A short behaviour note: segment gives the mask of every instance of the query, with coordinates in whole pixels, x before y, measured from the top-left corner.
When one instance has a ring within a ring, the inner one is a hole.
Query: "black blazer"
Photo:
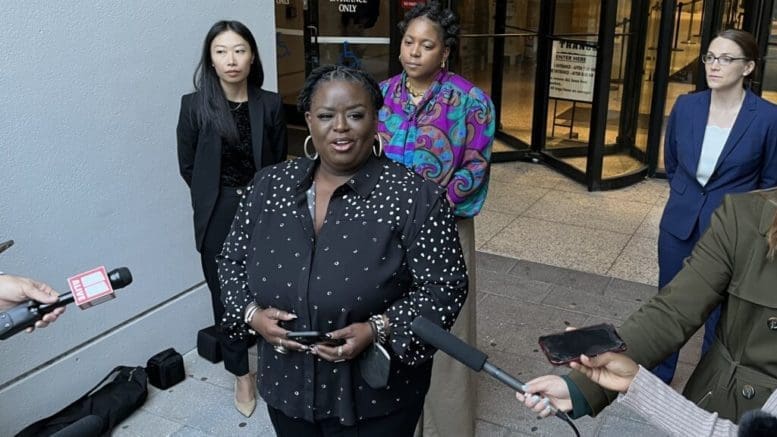
[[[180,173],[190,189],[197,251],[201,248],[207,227],[220,191],[220,176],[222,148],[222,140],[219,134],[209,127],[201,128],[197,120],[198,102],[194,93],[183,95],[177,129],[177,143]],[[249,86],[248,91],[248,99],[254,161],[257,169],[284,161],[287,154],[287,130],[283,115],[282,100],[278,94]]]

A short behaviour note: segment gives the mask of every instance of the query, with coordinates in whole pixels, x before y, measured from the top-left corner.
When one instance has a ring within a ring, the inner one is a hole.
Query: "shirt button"
[[[772,316],[774,317],[769,317],[767,321],[767,326],[770,330],[775,331],[777,331],[777,317]]]
[[[742,394],[744,398],[748,399],[752,399],[755,395],[755,390],[753,386],[748,384],[747,384],[743,386],[742,390]]]

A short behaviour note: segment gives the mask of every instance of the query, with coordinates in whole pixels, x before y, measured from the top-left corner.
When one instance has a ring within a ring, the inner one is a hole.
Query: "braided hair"
[[[334,81],[345,81],[360,84],[368,93],[375,113],[382,107],[383,99],[378,83],[369,74],[364,71],[341,65],[323,65],[313,70],[306,80],[298,98],[297,107],[300,112],[308,112],[311,107],[311,99],[319,84],[323,82]]]

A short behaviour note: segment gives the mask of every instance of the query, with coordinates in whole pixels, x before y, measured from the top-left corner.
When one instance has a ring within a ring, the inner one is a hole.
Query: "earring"
[[[447,60],[446,59],[442,59],[444,60],[441,63],[441,69],[445,69],[446,67]]]
[[[318,152],[313,153],[315,154],[310,154],[308,150],[308,145],[309,143],[312,139],[311,135],[308,135],[305,140],[303,146],[303,151],[306,157],[311,160],[316,160],[319,156]]]
[[[376,157],[380,157],[383,152],[384,148],[382,137],[380,134],[376,134],[378,141],[378,150],[376,151],[374,142],[372,149],[373,149],[373,153]]]

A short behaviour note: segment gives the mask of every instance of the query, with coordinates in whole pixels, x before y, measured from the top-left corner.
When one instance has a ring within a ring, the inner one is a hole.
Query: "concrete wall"
[[[272,0],[158,1],[152,0],[55,2],[43,0],[19,2],[3,1],[0,40],[0,240],[15,239],[16,245],[0,256],[1,271],[39,278],[62,292],[68,276],[98,265],[130,267],[135,282],[119,292],[116,299],[85,311],[71,306],[57,324],[31,335],[21,334],[0,343],[0,435],[8,435],[77,398],[116,365],[142,365],[152,354],[171,346],[184,353],[195,346],[195,331],[212,321],[208,298],[194,244],[187,188],[178,175],[174,136],[181,95],[192,90],[192,76],[206,31],[217,19],[239,19],[254,31],[265,68],[266,89],[276,90],[274,17]]]

